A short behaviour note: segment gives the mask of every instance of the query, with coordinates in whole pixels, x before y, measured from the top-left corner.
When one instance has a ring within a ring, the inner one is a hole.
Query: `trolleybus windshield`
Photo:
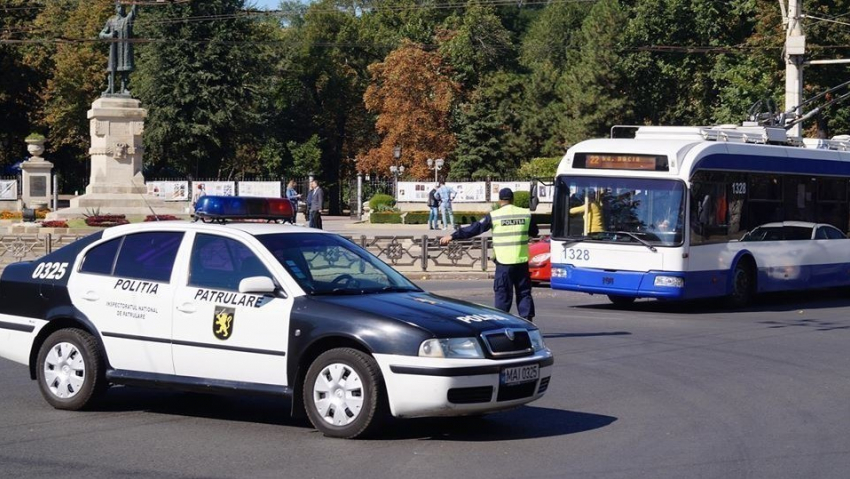
[[[622,178],[615,177],[561,176],[556,181],[555,202],[553,222],[553,238],[572,240],[578,239],[611,242],[621,242],[660,246],[677,246],[682,244],[685,229],[684,200],[685,187],[682,181],[667,179]]]

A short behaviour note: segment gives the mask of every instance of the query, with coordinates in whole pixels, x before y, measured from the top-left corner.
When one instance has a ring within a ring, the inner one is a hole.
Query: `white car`
[[[27,365],[47,401],[57,409],[84,409],[111,384],[145,385],[206,392],[241,392],[290,396],[295,413],[303,406],[312,424],[327,436],[353,438],[373,430],[388,413],[398,417],[447,416],[480,414],[517,407],[540,398],[547,389],[554,359],[534,324],[491,308],[427,293],[363,249],[338,235],[295,226],[251,223],[209,224],[178,222],[163,222],[117,226],[81,239],[38,260],[8,265],[0,278],[0,356]]]

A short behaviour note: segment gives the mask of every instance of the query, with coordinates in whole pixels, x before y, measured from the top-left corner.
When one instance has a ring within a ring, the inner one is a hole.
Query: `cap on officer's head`
[[[509,188],[502,188],[499,192],[499,200],[503,200],[512,201],[514,196],[512,190]]]

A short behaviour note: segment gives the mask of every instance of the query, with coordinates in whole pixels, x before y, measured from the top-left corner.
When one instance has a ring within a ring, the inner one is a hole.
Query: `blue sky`
[[[264,9],[271,9],[273,10],[278,8],[281,0],[250,0],[245,3],[255,3],[257,6],[257,8]]]

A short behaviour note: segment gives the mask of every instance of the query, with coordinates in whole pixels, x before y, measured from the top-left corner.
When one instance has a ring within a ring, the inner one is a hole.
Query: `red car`
[[[532,282],[536,283],[543,282],[549,282],[551,277],[550,248],[550,238],[547,236],[540,241],[529,245],[529,267]]]

